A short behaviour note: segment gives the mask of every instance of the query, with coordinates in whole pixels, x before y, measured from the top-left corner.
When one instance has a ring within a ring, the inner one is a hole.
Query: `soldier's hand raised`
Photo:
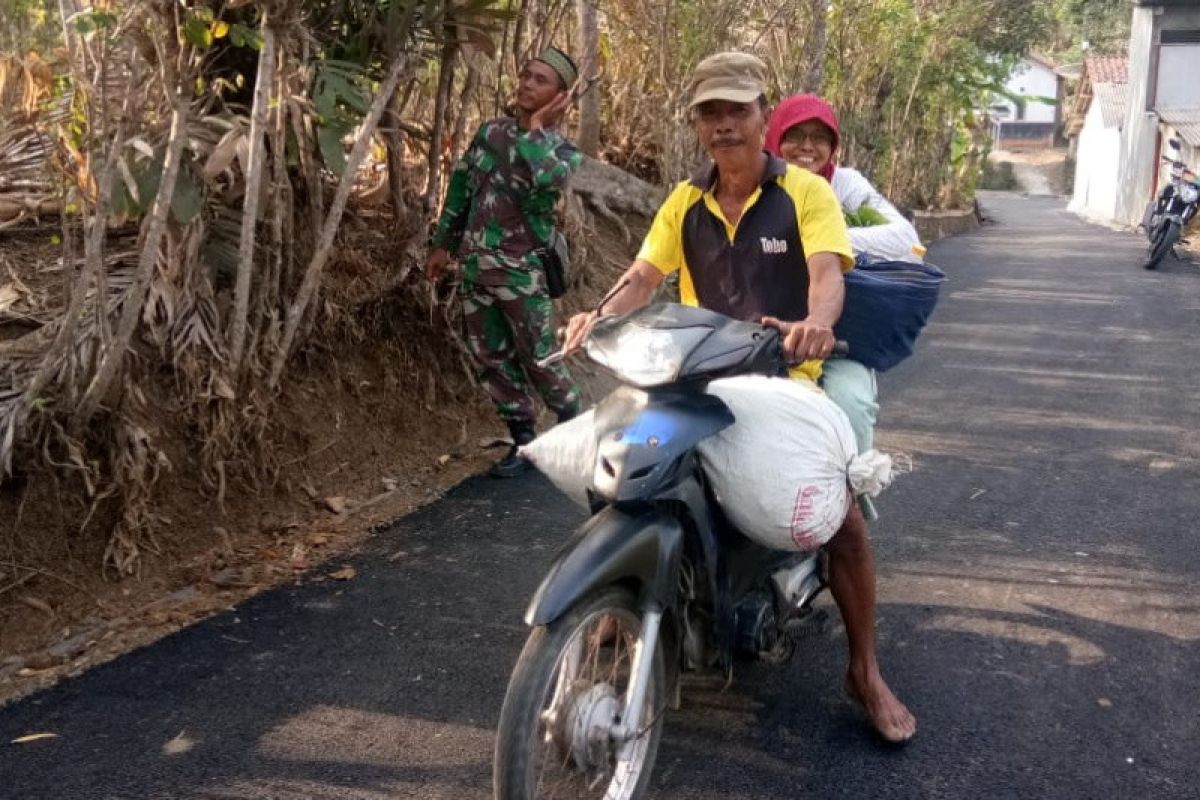
[[[560,122],[571,102],[570,92],[564,91],[559,93],[550,102],[540,108],[531,115],[530,122],[530,129],[535,131],[556,126]]]

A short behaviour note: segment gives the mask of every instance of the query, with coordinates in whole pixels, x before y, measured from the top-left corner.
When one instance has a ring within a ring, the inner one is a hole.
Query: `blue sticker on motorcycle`
[[[676,436],[678,424],[678,419],[669,413],[648,409],[639,416],[630,427],[623,432],[622,439],[628,443],[655,446],[665,445]],[[652,437],[655,441],[651,442]]]

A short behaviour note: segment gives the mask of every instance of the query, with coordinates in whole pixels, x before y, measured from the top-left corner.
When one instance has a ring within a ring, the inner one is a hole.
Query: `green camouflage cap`
[[[575,83],[578,76],[578,70],[573,60],[564,51],[552,46],[543,50],[535,60],[545,63],[559,75],[566,87],[571,88]]]

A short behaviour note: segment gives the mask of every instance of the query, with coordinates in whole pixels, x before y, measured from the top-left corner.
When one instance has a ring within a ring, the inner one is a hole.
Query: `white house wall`
[[[1152,165],[1157,125],[1154,114],[1149,111],[1149,74],[1156,21],[1155,8],[1138,6],[1133,9],[1128,60],[1129,105],[1122,131],[1118,177],[1120,187],[1116,207],[1117,221],[1134,226],[1141,221],[1145,200],[1150,194],[1153,176]]]
[[[1162,7],[1135,6],[1133,10],[1129,51],[1129,106],[1122,130],[1116,218],[1121,223],[1133,226],[1140,223],[1146,202],[1151,198],[1155,173],[1158,168],[1155,157],[1158,134],[1158,119],[1152,108],[1150,70],[1153,52],[1152,44],[1160,30],[1187,30],[1200,28],[1200,8],[1172,6]],[[1180,78],[1196,80],[1193,73]]]
[[[1029,98],[1034,97],[1057,98],[1058,84],[1057,77],[1053,71],[1041,65],[1022,61],[1014,70],[1006,83],[1007,90],[1014,95]],[[1030,99],[1025,99],[1025,114],[1019,121],[1052,123],[1056,121],[1056,104],[1046,104]],[[1005,120],[1018,120],[1012,101],[1005,99],[999,103],[1008,106],[1010,111]]]
[[[1118,171],[1118,156],[1120,149],[1120,129],[1104,127],[1099,102],[1092,101],[1077,140],[1076,164],[1073,197],[1067,209],[1087,219],[1104,224],[1113,224],[1116,210]]]

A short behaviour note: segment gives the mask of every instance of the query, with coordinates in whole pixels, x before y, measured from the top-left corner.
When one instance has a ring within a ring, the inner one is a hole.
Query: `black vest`
[[[682,227],[683,251],[696,295],[701,306],[741,320],[757,322],[765,314],[789,321],[803,320],[807,315],[809,276],[801,240],[795,203],[776,179],[786,174],[786,162],[769,154],[759,199],[745,211],[737,226],[734,241],[730,242],[726,234],[724,222],[710,211],[702,197],[685,212]],[[714,165],[693,178],[692,183],[705,191],[711,191],[718,177]]]

